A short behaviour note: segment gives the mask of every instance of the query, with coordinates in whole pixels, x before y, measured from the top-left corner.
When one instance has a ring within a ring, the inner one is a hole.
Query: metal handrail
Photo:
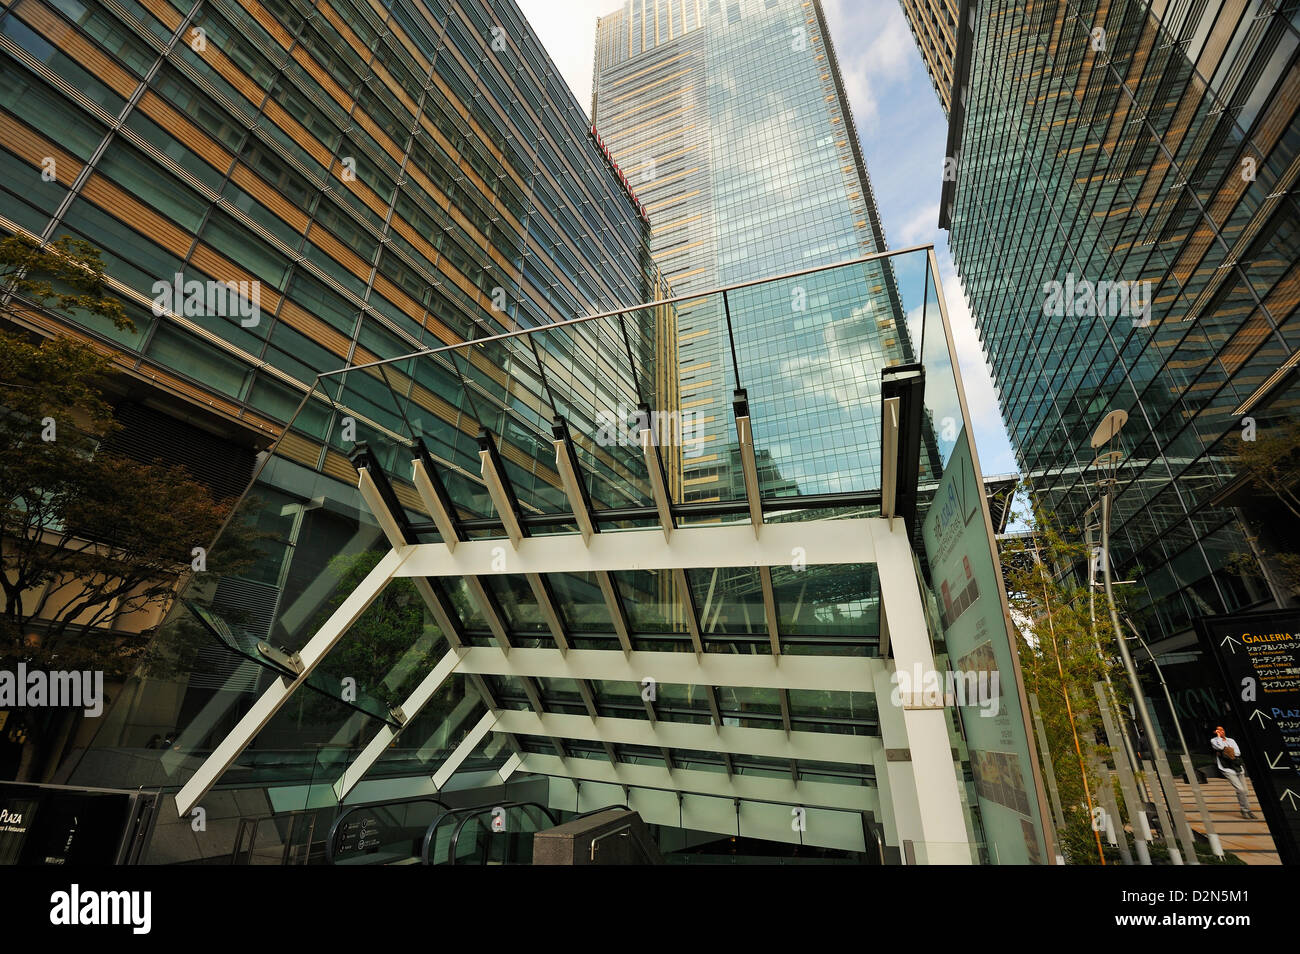
[[[517,330],[421,350],[398,356],[350,366],[318,374],[317,379],[385,365],[416,357],[429,356],[449,351],[565,328],[590,321],[621,315],[631,312],[697,299],[753,286],[795,278],[810,274],[872,262],[926,250],[933,250],[933,242],[896,250],[887,250],[833,264],[814,266],[780,274],[742,281],[726,285],[618,308],[611,310]]]
[[[351,806],[336,818],[329,831],[326,842],[326,859],[328,864],[333,864],[335,856],[334,847],[335,836],[344,820],[357,811],[423,802],[434,804],[444,809],[451,809],[445,802],[430,796],[415,796],[407,798],[361,804]]]
[[[466,815],[454,831],[448,850],[448,863],[452,865],[456,864],[456,850],[461,833],[467,824],[485,811],[490,811],[496,808],[507,810],[511,808],[538,808],[554,826],[560,823],[547,807],[537,802],[530,802],[509,803],[497,805],[482,805],[472,809],[463,810],[461,813]]]
[[[600,834],[592,838],[590,845],[589,859],[594,863],[597,846],[604,839],[620,833],[627,832],[633,828],[630,822],[619,827]]]

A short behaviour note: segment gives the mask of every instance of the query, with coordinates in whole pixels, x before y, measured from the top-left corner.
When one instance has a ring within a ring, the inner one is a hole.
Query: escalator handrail
[[[554,824],[559,824],[550,810],[536,802],[508,802],[506,803],[490,803],[451,809],[441,815],[432,822],[426,831],[421,853],[421,864],[430,865],[430,851],[437,828],[447,819],[467,814],[471,816],[499,807],[505,809],[524,806],[539,807]],[[452,848],[455,845],[454,834]],[[459,825],[455,834],[459,833]]]
[[[477,817],[481,812],[469,815],[461,821],[453,834],[448,853],[448,864],[456,865],[456,850],[460,835],[466,824]],[[505,810],[511,808],[527,808],[531,807],[540,809],[554,826],[559,824],[554,814],[545,806],[537,802],[518,802],[505,805],[487,807],[489,811],[493,808],[501,808]]]
[[[349,807],[335,819],[329,831],[326,842],[326,860],[328,864],[334,864],[335,859],[334,846],[336,833],[345,819],[355,812],[366,809],[373,809],[419,802],[426,802],[437,805],[442,808],[449,809],[445,802],[430,796],[414,796],[406,798],[360,804]]]

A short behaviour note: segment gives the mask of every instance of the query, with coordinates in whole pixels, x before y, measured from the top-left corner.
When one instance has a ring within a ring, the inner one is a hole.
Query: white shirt
[[[1222,751],[1227,747],[1231,747],[1239,760],[1241,757],[1241,749],[1232,737],[1227,737],[1221,738],[1216,735],[1210,740],[1212,747],[1217,753]],[[1226,767],[1216,754],[1216,763],[1218,768],[1222,771],[1236,772],[1239,770]]]

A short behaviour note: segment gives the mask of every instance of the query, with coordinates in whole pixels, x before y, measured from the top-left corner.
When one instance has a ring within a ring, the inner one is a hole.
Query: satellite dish
[[[1123,410],[1113,410],[1106,415],[1096,429],[1091,439],[1091,447],[1095,449],[1103,446],[1111,441],[1120,431],[1128,420],[1128,413]]]

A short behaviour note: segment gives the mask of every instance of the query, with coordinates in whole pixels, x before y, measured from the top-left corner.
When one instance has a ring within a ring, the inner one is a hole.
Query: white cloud
[[[899,232],[893,247],[902,248],[933,241],[939,214],[939,202],[934,202],[927,205],[920,206],[912,216],[903,226]]]
[[[880,98],[888,88],[906,78],[912,57],[920,57],[899,4],[890,0],[828,0],[824,9],[845,89],[857,125],[862,132],[875,131],[880,115]]]
[[[1018,468],[1008,442],[997,395],[961,284],[955,273],[946,248],[936,247],[940,278],[975,435],[975,442],[980,454],[982,469],[986,475],[1013,472]]]

